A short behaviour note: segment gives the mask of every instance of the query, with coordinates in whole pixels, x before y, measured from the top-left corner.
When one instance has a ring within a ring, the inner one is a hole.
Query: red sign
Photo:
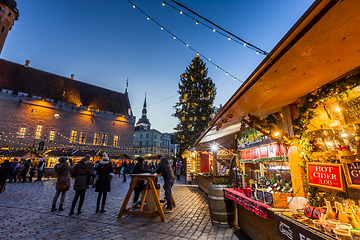
[[[331,189],[345,192],[345,187],[343,177],[342,169],[342,165],[340,164],[334,164],[320,163],[308,162],[307,165],[308,181],[309,185],[319,187],[327,188]]]

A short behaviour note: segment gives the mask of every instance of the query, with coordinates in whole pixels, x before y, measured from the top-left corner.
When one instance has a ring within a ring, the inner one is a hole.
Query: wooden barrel
[[[212,221],[213,225],[224,227],[230,227],[235,225],[236,211],[236,206],[235,202],[224,197],[224,188],[227,188],[227,185],[220,185],[210,184],[210,186],[208,196],[210,216]]]

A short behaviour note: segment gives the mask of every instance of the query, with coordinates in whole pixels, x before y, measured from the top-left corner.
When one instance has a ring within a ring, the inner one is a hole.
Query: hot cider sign
[[[340,164],[317,163],[314,162],[308,162],[307,165],[308,181],[309,185],[319,187],[327,188],[339,191],[341,191],[345,192],[345,186],[342,174],[342,165]]]

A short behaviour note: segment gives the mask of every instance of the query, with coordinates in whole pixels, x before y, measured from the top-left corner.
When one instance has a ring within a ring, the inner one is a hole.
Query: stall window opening
[[[20,132],[19,130],[18,138],[24,138],[26,133],[27,127],[20,127]]]
[[[72,130],[71,133],[70,139],[70,143],[76,143],[76,140],[78,131],[76,130]]]
[[[51,130],[49,136],[49,141],[54,141],[55,137],[55,130]]]
[[[35,139],[40,139],[42,127],[42,125],[37,125],[36,131],[35,134]]]
[[[81,144],[85,144],[86,142],[86,131],[81,131],[80,134],[79,143]]]

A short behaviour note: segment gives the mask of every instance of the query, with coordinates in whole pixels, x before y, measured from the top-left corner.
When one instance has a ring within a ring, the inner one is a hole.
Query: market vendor
[[[229,168],[227,164],[226,163],[222,163],[221,166],[220,171],[220,175],[228,175],[229,173]]]

